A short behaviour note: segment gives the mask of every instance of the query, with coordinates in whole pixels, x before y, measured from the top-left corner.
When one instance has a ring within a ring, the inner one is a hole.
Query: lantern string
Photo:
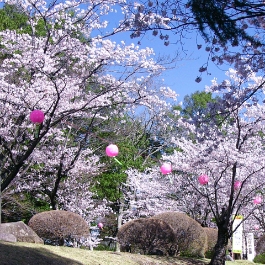
[[[114,159],[118,164],[122,165],[122,164],[115,156]]]
[[[36,124],[36,128],[34,133],[34,137],[37,138],[38,138],[40,130],[40,125],[38,124]]]

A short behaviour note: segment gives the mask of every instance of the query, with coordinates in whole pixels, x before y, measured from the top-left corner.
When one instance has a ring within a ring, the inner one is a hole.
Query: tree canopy
[[[200,116],[204,114],[207,115],[207,111],[208,103],[214,102],[215,100],[216,99],[212,98],[212,94],[209,92],[201,91],[203,92],[197,91],[190,95],[186,95],[184,98],[183,104],[181,112],[183,113],[183,115],[188,117],[195,118],[195,116],[199,115]]]

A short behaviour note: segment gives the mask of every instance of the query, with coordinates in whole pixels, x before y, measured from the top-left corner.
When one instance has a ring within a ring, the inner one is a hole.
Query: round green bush
[[[255,263],[265,264],[265,253],[261,253],[263,254],[256,255],[253,261]]]
[[[38,236],[42,238],[46,244],[60,245],[64,245],[65,241],[69,243],[73,243],[75,241],[79,242],[82,237],[87,238],[89,235],[89,227],[86,221],[79,215],[75,213],[66,211],[56,210],[48,211],[39,213],[33,216],[30,220],[28,225],[38,234]]]

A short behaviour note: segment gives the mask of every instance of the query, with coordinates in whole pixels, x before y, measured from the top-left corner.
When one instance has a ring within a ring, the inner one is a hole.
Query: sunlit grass
[[[3,265],[73,265],[171,265],[169,264],[178,265],[206,265],[211,260],[203,259],[177,258],[167,257],[145,256],[137,254],[123,253],[119,253],[108,251],[93,251],[75,248],[63,247],[59,247],[21,242],[15,243],[0,242],[0,264]],[[227,261],[225,265],[249,265],[254,263],[248,261],[238,260],[234,262]]]

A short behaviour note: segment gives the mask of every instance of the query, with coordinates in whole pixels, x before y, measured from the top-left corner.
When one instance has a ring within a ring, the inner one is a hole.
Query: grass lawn
[[[145,256],[137,254],[123,253],[118,253],[107,251],[93,251],[75,248],[64,247],[60,247],[20,242],[16,243],[0,242],[0,264],[3,265],[167,265],[171,264],[176,265],[205,265],[210,261],[206,259],[176,258],[168,257]],[[234,262],[226,262],[227,265],[249,265],[254,263],[244,261],[238,261]]]

